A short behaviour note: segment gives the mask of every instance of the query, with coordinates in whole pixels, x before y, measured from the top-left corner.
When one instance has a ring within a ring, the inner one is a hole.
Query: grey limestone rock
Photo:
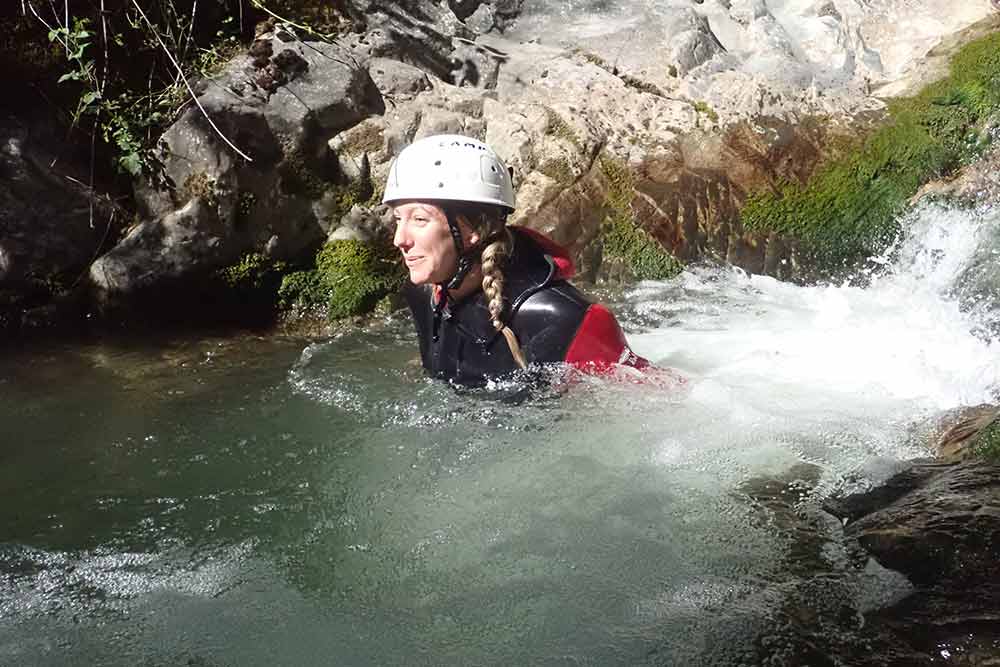
[[[416,67],[399,61],[386,58],[372,58],[368,65],[369,72],[375,84],[383,96],[390,96],[396,98],[408,98],[418,93],[429,89],[431,85],[426,73]]]
[[[327,139],[384,110],[384,103],[366,69],[346,50],[331,44],[282,40],[281,36],[264,36],[256,43],[269,42],[269,48],[255,47],[255,55],[237,57],[216,80],[202,82],[199,103],[222,133],[252,160],[247,162],[222,140],[196,106],[190,108],[162,137],[163,175],[171,187],[159,187],[147,182],[137,186],[137,198],[146,221],[94,265],[90,276],[101,291],[126,295],[153,285],[154,281],[197,276],[219,268],[249,252],[265,252],[274,258],[290,258],[322,241],[331,222],[317,216],[314,203],[335,190],[345,187],[361,173],[346,173],[327,146]]]

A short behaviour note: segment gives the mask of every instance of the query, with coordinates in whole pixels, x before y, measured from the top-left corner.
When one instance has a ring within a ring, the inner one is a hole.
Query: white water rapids
[[[840,539],[839,523],[818,510],[818,500],[831,493],[866,488],[909,458],[925,455],[933,419],[946,409],[996,400],[999,386],[1000,216],[996,210],[926,206],[908,216],[905,237],[857,284],[799,287],[725,268],[694,268],[671,282],[640,284],[612,304],[629,330],[634,350],[686,376],[684,386],[654,386],[586,378],[552,395],[514,405],[426,380],[408,361],[417,350],[405,315],[379,328],[309,344],[249,338],[187,340],[146,348],[105,345],[33,353],[0,362],[0,420],[19,436],[5,449],[0,510],[0,664],[41,665],[501,664],[750,665],[790,649],[776,633],[786,609],[807,606],[817,629],[836,636],[843,606],[862,611],[906,593],[906,582],[877,566],[852,563]],[[795,479],[802,498],[785,509],[760,499],[761,479]]]

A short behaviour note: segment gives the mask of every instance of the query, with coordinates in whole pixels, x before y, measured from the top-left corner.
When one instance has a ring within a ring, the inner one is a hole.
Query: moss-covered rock
[[[977,437],[973,447],[974,453],[992,462],[1000,463],[1000,421],[992,421]]]
[[[291,273],[285,276],[278,291],[279,307],[304,311],[325,310],[328,318],[333,320],[369,312],[385,297],[399,288],[404,276],[398,257],[387,248],[354,240],[336,240],[326,244],[316,255],[315,268]]]
[[[632,209],[632,201],[635,194],[634,179],[626,166],[608,155],[602,155],[599,159],[600,168],[607,183],[605,206],[608,212],[602,224],[601,235],[604,259],[620,262],[635,279],[661,280],[675,276],[682,270],[682,264],[643,229],[637,226]]]
[[[995,33],[968,44],[952,60],[950,76],[925,88],[917,96],[890,101],[887,121],[863,140],[848,154],[821,167],[806,183],[784,182],[750,194],[740,216],[747,230],[774,231],[800,239],[806,248],[822,265],[859,259],[878,251],[893,238],[897,230],[897,216],[922,183],[950,172],[979,154],[989,139],[980,128],[1000,108],[1000,33]]]

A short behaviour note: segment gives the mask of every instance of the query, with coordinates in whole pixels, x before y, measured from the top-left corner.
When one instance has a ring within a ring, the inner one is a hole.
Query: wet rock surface
[[[1000,466],[986,461],[971,459],[960,463],[919,462],[887,483],[900,495],[883,506],[868,512],[850,523],[846,529],[847,536],[856,540],[884,566],[902,572],[918,585],[938,585],[945,583],[969,588],[996,580],[994,568],[1000,557]]]
[[[821,471],[815,466],[799,464],[780,477],[747,480],[738,490],[751,501],[761,519],[786,541],[787,551],[771,585],[772,595],[781,602],[767,609],[768,623],[755,645],[751,664],[861,665],[879,667],[947,664],[966,665],[1000,665],[1000,586],[995,567],[1000,558],[1000,464],[982,458],[976,453],[999,410],[985,405],[944,414],[937,447],[948,459],[917,459],[869,491],[816,503],[813,494]]]
[[[858,658],[861,665],[927,665],[936,664],[981,665],[1000,664],[1000,586],[995,569],[1000,559],[1000,464],[970,454],[963,460],[926,460],[915,462],[872,491],[826,503],[826,509],[848,522],[843,532],[881,565],[904,574],[916,589],[899,602],[865,614],[864,642],[871,648]],[[978,413],[996,417],[996,407],[978,409]],[[979,419],[980,434],[990,420]]]

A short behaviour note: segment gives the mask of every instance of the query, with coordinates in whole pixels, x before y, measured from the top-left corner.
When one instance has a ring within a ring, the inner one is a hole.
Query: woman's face
[[[457,254],[444,211],[439,206],[424,202],[408,202],[397,205],[393,208],[396,227],[393,243],[401,252],[413,284],[440,284],[450,279],[457,267]],[[458,223],[466,248],[478,241],[478,236],[460,219]]]

